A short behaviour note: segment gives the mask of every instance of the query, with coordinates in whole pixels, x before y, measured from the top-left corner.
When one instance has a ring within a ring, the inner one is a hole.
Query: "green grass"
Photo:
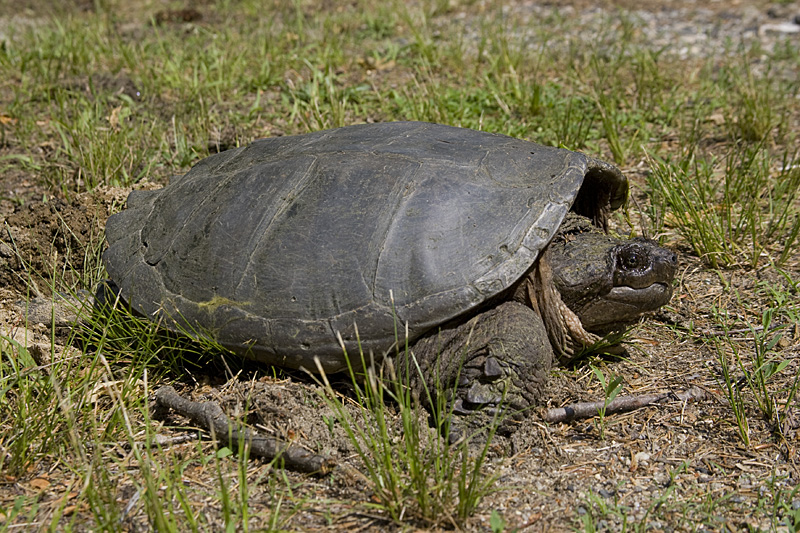
[[[614,376],[612,375],[606,376],[602,369],[593,365],[589,365],[596,379],[600,383],[604,398],[603,397],[604,404],[602,408],[598,410],[598,415],[594,422],[601,440],[605,440],[605,436],[606,428],[608,423],[606,419],[606,410],[609,404],[622,392],[623,386],[623,378],[620,376]]]
[[[251,523],[270,530],[279,530],[300,498],[282,508],[281,502],[291,491],[291,483],[269,474],[270,464],[254,477],[247,451],[234,456],[227,448],[216,449],[198,440],[194,450],[186,455],[165,448],[158,442],[155,422],[150,419],[148,401],[151,380],[162,380],[166,374],[190,374],[206,359],[222,357],[224,350],[163,334],[154,324],[118,310],[110,323],[107,317],[93,317],[93,323],[75,332],[82,338],[77,347],[90,343],[91,349],[74,348],[60,355],[51,354],[52,363],[43,365],[33,359],[22,343],[0,337],[3,359],[0,368],[0,406],[5,413],[14,408],[14,417],[3,417],[4,431],[0,446],[3,451],[0,467],[7,476],[20,477],[50,458],[56,459],[51,466],[70,480],[74,500],[91,516],[95,529],[117,530],[129,514],[144,513],[148,526],[161,531],[201,531],[219,527],[232,531],[249,529]],[[18,498],[3,520],[46,518],[53,524],[76,524],[65,512],[73,501],[50,502],[40,510],[35,496]],[[187,468],[213,470],[215,485],[198,487],[185,482]],[[220,512],[211,519],[197,513],[197,501],[211,498]],[[269,506],[250,510],[251,493],[257,493],[259,501],[271,501]],[[131,502],[128,508],[118,506],[118,499],[125,497]]]
[[[798,243],[800,232],[800,218],[798,211],[800,171],[797,167],[795,148],[786,148],[777,152],[767,148],[764,138],[753,144],[741,143],[731,146],[722,160],[714,156],[698,157],[693,146],[673,160],[653,160],[649,183],[653,191],[654,209],[659,213],[673,213],[675,226],[692,247],[694,252],[715,268],[743,263],[755,268],[762,262],[774,263],[779,266],[789,260]]]
[[[398,373],[391,359],[384,365],[376,365],[360,353],[356,368],[367,368],[366,374],[356,372],[349,356],[347,362],[356,402],[362,408],[357,415],[351,415],[323,371],[321,377],[325,386],[323,396],[348,434],[371,482],[371,489],[378,501],[376,507],[384,509],[397,524],[416,519],[426,526],[459,528],[472,515],[483,498],[502,489],[496,485],[496,476],[487,474],[484,467],[493,437],[503,417],[498,415],[482,433],[468,435],[450,444],[450,429],[457,416],[445,401],[455,391],[433,390],[416,391],[431,408],[432,423],[429,428],[428,415],[413,398],[415,393],[410,384],[412,375],[419,375],[424,384],[425,378],[406,342],[405,357],[400,357],[408,367]],[[481,438],[484,442],[471,450],[470,442]],[[394,418],[388,402],[399,412]],[[401,424],[391,423],[397,417]]]
[[[615,219],[618,233],[650,234],[681,253],[685,261],[670,312],[683,318],[671,326],[656,325],[656,344],[690,345],[706,359],[696,365],[728,405],[708,441],[734,440],[750,454],[769,448],[773,457],[793,457],[799,369],[796,352],[800,281],[800,167],[796,129],[800,113],[796,75],[800,57],[795,41],[779,42],[773,50],[731,42],[729,50],[708,59],[680,59],[671,48],[654,50],[631,16],[622,11],[600,16],[596,26],[578,33],[574,18],[555,10],[542,19],[508,15],[507,2],[343,2],[204,2],[200,22],[155,24],[150,4],[97,1],[89,12],[32,3],[36,24],[9,28],[10,38],[0,45],[0,171],[3,201],[22,207],[58,197],[68,201],[108,190],[162,184],[210,153],[272,135],[293,134],[368,121],[425,120],[497,132],[585,152],[618,163],[632,180],[633,194],[628,213]],[[145,395],[155,382],[202,378],[221,350],[162,335],[151,323],[120,313],[77,338],[16,321],[0,332],[0,471],[8,484],[0,487],[0,532],[29,522],[56,529],[118,530],[121,525],[180,531],[299,528],[294,519],[317,502],[308,486],[336,484],[258,470],[244,453],[229,455],[206,442],[180,452],[158,446]],[[510,509],[500,513],[488,497],[494,479],[485,462],[430,436],[402,397],[402,389],[371,382],[358,394],[368,418],[350,423],[364,462],[376,461],[369,474],[380,502],[349,502],[355,513],[381,512],[392,521],[480,528],[469,517],[484,516],[492,530],[517,527]],[[83,236],[60,212],[48,235],[30,245],[4,225],[0,258],[20,264],[7,282],[19,297],[92,288],[102,277],[102,235]],[[604,521],[623,528],[644,529],[653,521],[691,529],[692,519],[720,529],[741,495],[727,488],[688,496],[677,487],[644,504],[649,513],[640,524],[626,521],[627,504],[589,494],[580,517],[575,509],[557,525],[595,530]],[[765,491],[753,505],[774,526],[798,524],[796,480],[781,473],[760,472]],[[8,497],[3,488],[49,472],[63,483],[52,494],[27,490]],[[394,396],[403,427],[399,434],[385,426],[384,396]],[[209,468],[202,484],[187,482],[188,472]],[[595,427],[613,435],[616,424],[601,416]],[[210,500],[210,519],[195,515]],[[329,511],[331,524],[347,512]]]
[[[784,427],[794,404],[800,382],[800,374],[796,370],[793,378],[781,381],[783,385],[777,386],[773,383],[790,367],[792,360],[779,352],[779,345],[790,328],[798,324],[797,316],[798,306],[795,302],[792,306],[766,307],[761,312],[760,324],[754,325],[746,321],[742,329],[736,329],[737,322],[725,311],[711,309],[715,320],[721,327],[721,332],[710,339],[714,347],[721,372],[720,381],[733,414],[738,433],[746,446],[751,446],[749,417],[752,412],[758,413],[778,438],[786,438]],[[728,333],[732,330],[737,330],[737,335],[747,335],[747,343],[743,346],[735,340],[736,336]]]
[[[635,509],[624,501],[625,487],[619,487],[612,497],[588,489],[582,496],[574,524],[574,530],[590,533],[600,531],[643,532],[658,528],[669,527],[685,531],[716,530],[725,528],[726,514],[743,503],[735,491],[714,494],[700,490],[689,498],[682,497],[679,477],[687,475],[684,464],[670,471],[671,481],[650,504],[646,509]],[[782,479],[773,474],[766,479],[758,497],[747,507],[751,517],[764,527],[759,530],[781,531],[781,527],[793,530],[799,523],[796,509],[791,502],[796,500],[797,488],[786,489],[781,483]]]

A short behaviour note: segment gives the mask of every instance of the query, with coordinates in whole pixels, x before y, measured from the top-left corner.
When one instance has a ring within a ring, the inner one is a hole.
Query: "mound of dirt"
[[[109,215],[121,207],[129,190],[114,188],[78,195],[71,200],[54,198],[47,202],[32,202],[16,207],[13,212],[3,219],[3,231],[0,237],[0,285],[13,289],[23,296],[31,288],[40,295],[50,295],[53,289],[60,290],[87,288],[100,277],[102,270],[100,257],[102,252],[105,222]]]

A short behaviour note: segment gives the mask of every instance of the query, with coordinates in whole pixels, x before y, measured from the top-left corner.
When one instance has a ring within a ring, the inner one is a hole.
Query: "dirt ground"
[[[771,269],[736,268],[719,272],[710,271],[676,239],[670,245],[681,256],[678,281],[670,308],[654,314],[634,329],[625,359],[605,361],[608,369],[624,377],[624,394],[641,394],[702,388],[709,397],[691,403],[672,400],[611,417],[603,440],[592,420],[546,424],[541,415],[545,408],[604,397],[588,366],[555,370],[547,400],[511,437],[498,437],[491,449],[488,471],[498,475],[500,491],[486,498],[466,528],[487,531],[491,509],[501,513],[509,527],[529,531],[561,530],[579,526],[574,517],[597,512],[598,507],[627,508],[629,524],[648,517],[651,531],[697,530],[771,530],[769,518],[760,511],[773,486],[790,493],[800,479],[797,451],[800,446],[800,417],[795,410],[779,440],[754,412],[750,418],[753,447],[745,447],[737,434],[729,405],[721,389],[720,370],[711,338],[727,333],[717,329],[708,316],[712,305],[755,324],[761,317],[746,315],[735,294],[745,295],[753,309],[764,296],[763,282],[785,285],[787,281]],[[57,272],[76,287],[99,267],[97,250],[102,249],[105,219],[123,205],[127,190],[111,189],[65,198],[42,187],[35,176],[15,174],[0,180],[0,325],[2,332],[30,346],[41,345],[44,356],[49,352],[50,329],[42,324],[26,324],[16,302],[28,297],[51,294],[49,279]],[[250,402],[250,421],[259,431],[284,438],[301,440],[317,453],[360,467],[342,427],[325,425],[333,414],[316,393],[317,385],[299,375],[277,378],[263,368],[246,367],[239,377],[229,380],[201,370],[176,388],[187,397],[216,400],[233,415]],[[285,527],[298,530],[356,529],[365,531],[391,527],[383,518],[353,508],[349,502],[368,502],[363,480],[343,475],[319,478],[289,473],[297,488],[296,496],[312,499]],[[791,365],[784,371],[788,377],[800,373],[800,326],[789,326],[779,348]],[[651,10],[694,7],[694,2],[644,0],[617,4]],[[160,431],[167,439],[194,434],[167,426],[181,419],[168,417]],[[623,520],[606,515],[599,527],[622,530]],[[747,2],[711,3],[712,8],[723,10],[748,7]],[[800,279],[797,253],[786,269],[794,280]],[[59,474],[69,478],[66,466],[53,465],[54,493]],[[132,529],[147,528],[141,514],[126,525]],[[196,445],[191,441],[172,445],[175,450]],[[747,346],[749,331],[735,332]],[[637,169],[624,169],[636,184]],[[696,333],[692,338],[678,332],[688,327]],[[267,468],[254,460],[252,473]],[[582,8],[588,3],[577,0],[569,3]],[[267,495],[253,493],[254,504]]]

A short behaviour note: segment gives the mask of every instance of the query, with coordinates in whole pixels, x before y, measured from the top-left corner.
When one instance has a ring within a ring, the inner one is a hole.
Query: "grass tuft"
[[[428,425],[428,415],[413,399],[414,395],[410,381],[400,382],[390,359],[380,366],[360,352],[359,366],[354,367],[349,356],[345,354],[358,412],[357,416],[351,414],[320,368],[324,397],[347,434],[366,470],[378,507],[397,523],[415,519],[428,526],[461,527],[473,513],[483,498],[501,489],[495,486],[497,478],[485,472],[488,449],[499,424],[498,416],[482,437],[487,440],[475,450],[470,449],[471,436],[451,444],[448,437],[454,413],[444,402],[442,391],[426,391],[422,393],[432,407],[433,428]],[[406,362],[415,366],[402,373],[406,376],[421,372],[412,353],[407,351]],[[356,368],[368,369],[362,375]],[[399,425],[392,422],[399,418]]]

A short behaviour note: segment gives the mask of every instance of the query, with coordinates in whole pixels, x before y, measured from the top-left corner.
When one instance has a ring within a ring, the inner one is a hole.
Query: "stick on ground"
[[[615,399],[606,406],[605,414],[630,411],[669,399],[676,399],[682,401],[700,400],[707,397],[709,394],[695,386],[681,393],[666,393],[625,396]],[[604,406],[604,401],[584,402],[569,405],[564,407],[549,409],[545,415],[545,421],[552,423],[595,417]]]
[[[181,397],[172,386],[163,386],[155,392],[156,407],[172,409],[179,414],[188,418],[195,424],[216,436],[220,442],[232,449],[238,449],[240,442],[250,446],[250,454],[261,457],[269,461],[279,458],[287,468],[304,472],[326,474],[336,465],[334,461],[313,453],[300,446],[273,438],[261,436],[256,432],[233,423],[216,402],[195,402]]]

